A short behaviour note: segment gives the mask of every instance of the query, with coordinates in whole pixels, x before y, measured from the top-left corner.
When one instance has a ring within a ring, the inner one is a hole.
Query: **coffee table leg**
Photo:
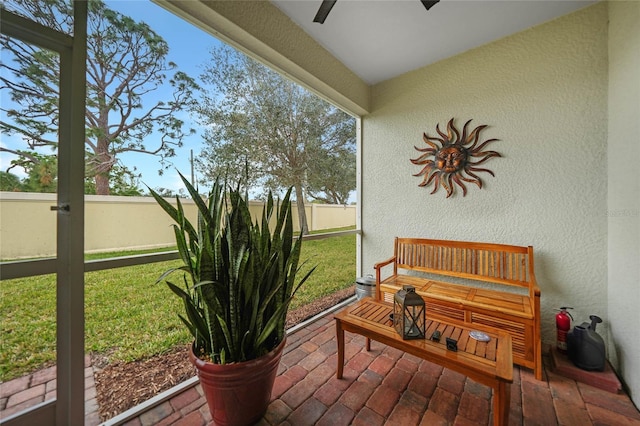
[[[340,320],[336,319],[336,328],[337,350],[337,369],[336,378],[341,379],[343,375],[344,357],[344,331],[342,328]]]
[[[494,401],[493,405],[494,419],[494,425],[499,426],[508,425],[509,421],[510,403],[510,390],[511,384],[506,382],[499,381],[497,388],[494,388],[494,395],[493,397]]]

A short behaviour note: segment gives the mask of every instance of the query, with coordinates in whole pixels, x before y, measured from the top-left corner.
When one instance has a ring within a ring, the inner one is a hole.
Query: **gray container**
[[[375,278],[371,275],[356,278],[355,291],[356,296],[358,301],[359,300],[365,297],[375,297],[376,282]]]

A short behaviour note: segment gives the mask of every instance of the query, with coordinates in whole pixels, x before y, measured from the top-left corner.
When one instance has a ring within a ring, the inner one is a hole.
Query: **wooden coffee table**
[[[493,399],[494,425],[508,425],[510,398],[510,385],[513,380],[513,367],[511,338],[509,334],[489,327],[471,328],[461,323],[429,320],[427,311],[426,333],[427,339],[404,340],[394,330],[390,317],[393,309],[392,305],[372,299],[367,297],[347,307],[335,315],[338,352],[337,378],[342,378],[344,363],[344,330],[367,337],[367,350],[370,350],[369,338],[463,374],[477,382],[489,386],[493,389]],[[491,339],[487,342],[481,342],[468,336],[471,330],[479,330],[487,334]],[[446,344],[447,337],[457,340],[457,351],[448,350]],[[436,342],[428,339],[436,329],[441,332],[440,342]]]

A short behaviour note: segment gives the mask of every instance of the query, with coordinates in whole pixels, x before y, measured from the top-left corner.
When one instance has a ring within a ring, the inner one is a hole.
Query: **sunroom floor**
[[[370,353],[365,350],[364,338],[350,333],[345,333],[346,361],[343,380],[335,378],[337,351],[333,314],[327,314],[314,321],[307,323],[289,334],[268,410],[259,425],[402,425],[483,425],[492,423],[491,389],[473,381],[460,374],[373,341]],[[515,367],[511,394],[510,425],[640,425],[640,413],[625,393],[616,394],[576,381],[553,372],[549,356],[544,356],[545,369],[542,381],[536,381],[531,370]],[[213,425],[199,382],[195,379],[181,386],[181,391],[158,399],[155,404],[144,404],[107,422],[106,425]],[[97,407],[87,402],[85,425],[98,425]],[[10,397],[3,392],[3,411]],[[87,398],[91,397],[91,380],[88,380]],[[9,412],[0,412],[1,419]]]
[[[491,402],[491,389],[474,382],[460,374],[373,341],[371,352],[366,352],[363,337],[349,333],[345,335],[346,359],[344,379],[335,379],[337,351],[333,314],[328,314],[289,335],[269,408],[259,425],[403,425],[479,425],[492,423]],[[616,394],[555,374],[550,367],[550,358],[545,356],[545,369],[543,381],[537,381],[530,370],[515,367],[511,398],[510,425],[590,425],[640,425],[640,414],[626,394]],[[211,418],[199,383],[145,412],[123,424],[130,425],[211,425]]]

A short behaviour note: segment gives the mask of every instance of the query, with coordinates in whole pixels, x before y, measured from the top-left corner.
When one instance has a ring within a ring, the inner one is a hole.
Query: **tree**
[[[356,166],[355,145],[349,145],[317,157],[317,161],[312,162],[309,166],[310,171],[308,174],[308,195],[316,200],[329,204],[347,204],[351,191],[355,188],[356,178]]]
[[[18,160],[13,160],[10,169],[20,166],[26,171],[27,175],[14,190],[24,192],[55,193],[57,190],[57,157],[54,155],[45,155],[32,152],[21,152],[21,156]],[[109,172],[110,190],[110,195],[133,196],[138,196],[142,195],[142,190],[139,186],[139,176],[130,170],[122,167],[116,164]],[[96,194],[96,190],[94,180],[89,178],[85,178],[85,194]],[[8,173],[11,176],[15,176]]]
[[[21,164],[27,173],[27,177],[23,179],[22,186],[23,192],[57,193],[57,158],[52,155],[44,155],[36,153],[32,153],[28,154],[24,153],[23,157],[28,156],[29,160],[25,161]]]
[[[109,189],[109,194],[116,196],[143,196],[143,191],[139,186],[139,181],[140,175],[135,173],[135,170],[131,170],[118,164],[116,164],[109,172],[109,180],[110,184]],[[94,180],[90,179],[85,179],[85,194],[96,194],[96,189]]]
[[[110,183],[111,181],[110,192],[112,195],[127,196],[139,196],[143,195],[142,189],[138,186],[140,175],[133,173],[135,172],[119,165],[115,165],[110,172]]]
[[[0,191],[17,192],[22,192],[22,184],[19,177],[13,174],[8,172],[0,171]]]
[[[210,180],[218,176],[224,176],[233,183],[242,182],[250,188],[261,186],[268,190],[278,191],[294,186],[301,229],[304,234],[309,233],[304,206],[306,195],[329,202],[346,202],[350,191],[355,189],[355,120],[351,117],[298,85],[230,47],[226,46],[211,51],[212,56],[200,78],[210,87],[196,110],[206,128],[204,138],[205,148],[195,162],[203,177]]]
[[[166,159],[175,155],[175,148],[181,146],[184,136],[194,130],[183,131],[183,121],[176,116],[178,112],[193,104],[193,93],[198,87],[194,80],[179,70],[170,78],[165,74],[176,68],[176,64],[167,61],[168,44],[144,22],[138,22],[106,7],[102,0],[89,0],[87,70],[86,146],[87,175],[95,180],[96,194],[108,196],[110,172],[118,163],[118,156],[125,152],[135,152],[159,157],[161,166],[159,173],[167,166]],[[5,134],[18,134],[26,141],[30,150],[46,147],[57,148],[58,87],[59,57],[55,53],[2,36],[2,49],[11,54],[13,61],[3,59],[1,67],[10,72],[0,75],[1,89],[9,89],[12,102],[11,108],[1,107],[7,118],[0,125]],[[72,6],[70,0],[21,0],[16,2],[19,13],[47,26],[66,33],[71,33]],[[166,94],[167,100],[155,101],[152,93],[161,87],[173,93]],[[160,134],[158,142],[152,148],[145,145],[145,139],[153,134]],[[22,162],[30,160],[19,151],[1,147],[0,150],[20,156]]]
[[[187,198],[188,196],[184,188],[180,188],[176,191],[172,189],[162,187],[158,187],[153,189],[158,195],[164,198],[173,198],[178,197],[183,198]]]

